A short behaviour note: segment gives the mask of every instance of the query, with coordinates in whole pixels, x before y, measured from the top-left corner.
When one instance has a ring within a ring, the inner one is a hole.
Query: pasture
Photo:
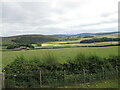
[[[118,38],[120,34],[116,33],[114,34],[102,35],[92,35],[98,38],[106,37],[109,38]]]
[[[103,42],[89,43],[80,43],[77,41],[65,41],[63,42],[58,42],[44,43],[43,42],[42,47],[46,47],[51,46],[49,47],[54,46],[91,46],[104,45],[117,44],[119,43],[115,41],[113,42]]]
[[[29,60],[30,60],[34,58],[40,58],[38,59],[42,60],[42,58],[47,56],[48,53],[52,53],[55,57],[57,61],[58,60],[61,63],[65,63],[67,60],[72,59],[79,53],[84,53],[82,54],[88,55],[95,54],[102,57],[106,57],[110,55],[118,55],[118,47],[120,46],[112,46],[110,47],[84,47],[70,48],[54,49],[41,49],[29,50],[13,51],[3,51],[2,54],[2,61],[4,65],[6,65],[13,61],[15,61],[13,60],[17,57],[15,56],[20,56],[22,55]]]
[[[100,42],[96,43],[85,43],[87,44],[83,43],[85,44],[81,43],[79,42],[83,40],[88,40],[93,38],[85,38],[81,37],[82,38],[78,38],[78,40],[74,40],[64,41],[58,41],[52,42],[42,43],[42,47],[53,46],[91,46],[96,45],[94,46],[99,45],[105,45],[112,44],[116,44],[119,43],[115,41],[109,42],[102,42],[98,43]],[[95,37],[94,38],[104,38],[102,37],[111,38],[118,38],[118,34],[110,34],[106,35],[90,35]]]
[[[116,79],[112,78],[114,79],[105,80],[93,83],[84,84],[80,85],[70,86],[66,86],[63,88],[118,88],[118,79],[114,78]]]

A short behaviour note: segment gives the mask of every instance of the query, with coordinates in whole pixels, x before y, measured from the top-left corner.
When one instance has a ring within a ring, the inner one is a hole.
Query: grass
[[[116,79],[113,79],[105,80],[93,83],[89,84],[76,85],[72,86],[66,86],[63,88],[118,88],[118,79],[114,78]]]
[[[64,63],[69,59],[73,59],[78,53],[82,53],[86,55],[89,55],[94,54],[98,55],[102,57],[106,57],[110,55],[118,55],[118,47],[120,46],[113,46],[109,47],[85,47],[73,48],[69,48],[53,49],[41,49],[29,50],[13,51],[6,51],[2,52],[2,61],[4,65],[6,65],[13,61],[15,61],[13,60],[17,57],[16,56],[24,55],[28,60],[30,60],[35,57],[42,59],[48,52],[53,53],[56,58],[56,61],[57,59],[60,63]]]
[[[66,43],[70,43],[68,44],[71,45],[75,44],[75,46],[77,42],[77,45],[81,43],[80,42],[81,40],[92,39],[90,38],[81,38],[80,40],[76,40],[68,41],[59,41],[51,42],[43,43],[42,46],[64,46],[69,45]],[[64,45],[61,45],[62,44]]]
[[[95,37],[100,38],[104,37],[111,38],[118,38],[118,34],[113,34],[109,35],[94,35]]]
[[[72,42],[68,42],[64,41],[66,42],[55,43],[57,42],[52,43],[54,42],[50,43],[44,43],[43,42],[42,47],[47,47],[50,46],[48,47],[52,46],[50,47],[55,46],[91,46],[104,45],[117,44],[119,43],[117,42],[103,42],[89,43],[79,43],[76,41]],[[64,44],[61,44],[62,43]],[[70,44],[67,44],[68,43]]]
[[[91,38],[79,38],[78,40],[68,41],[59,41],[53,42],[43,43],[42,46],[67,46],[65,45],[69,46],[71,45],[78,46],[82,46],[87,45],[85,44],[80,44],[79,42],[82,40],[93,39]],[[94,36],[96,38],[101,38],[105,37],[110,38],[118,38],[118,34],[111,34],[109,35],[91,35]],[[89,46],[90,45],[94,45],[92,44],[87,44]],[[112,43],[116,43],[118,42],[114,42]],[[61,45],[62,42],[63,45]],[[67,44],[68,42],[69,44],[70,45]],[[109,43],[111,43],[110,41]],[[75,44],[74,45],[74,43],[75,43]],[[76,43],[77,43],[77,44],[76,45]]]

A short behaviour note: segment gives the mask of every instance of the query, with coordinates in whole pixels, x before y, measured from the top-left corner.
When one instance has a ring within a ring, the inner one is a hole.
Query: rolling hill
[[[68,37],[73,36],[81,36],[94,35],[109,35],[118,33],[120,32],[107,32],[103,33],[86,33],[74,34],[56,34],[51,36],[58,36],[67,37],[70,36]]]
[[[41,43],[50,42],[59,41],[74,40],[78,40],[82,37],[86,36],[90,36],[91,35],[98,38],[103,37],[112,37],[110,38],[118,37],[118,36],[120,33],[118,32],[107,32],[105,33],[84,33],[73,35],[62,34],[54,35],[35,35],[37,34],[29,35],[22,35],[14,36],[6,37],[0,37],[0,40],[2,38],[2,44],[0,42],[0,45],[6,45],[10,44],[19,43]]]
[[[18,36],[5,37],[1,37],[2,39],[2,45],[5,45],[17,43],[40,43],[52,41],[57,41],[60,39],[58,37],[45,35],[20,35]]]

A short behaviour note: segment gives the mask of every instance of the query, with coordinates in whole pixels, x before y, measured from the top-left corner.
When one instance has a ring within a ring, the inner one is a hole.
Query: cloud
[[[16,0],[9,1],[11,0],[5,0],[3,1],[2,2],[2,18],[3,22],[2,25],[0,24],[1,27],[3,25],[2,37],[3,36],[7,36],[25,34],[54,34],[67,33],[72,34],[84,32],[98,32],[113,31],[117,31],[118,9],[118,0],[35,0],[34,2],[31,0],[28,1],[30,2],[26,2],[29,0],[24,1]]]

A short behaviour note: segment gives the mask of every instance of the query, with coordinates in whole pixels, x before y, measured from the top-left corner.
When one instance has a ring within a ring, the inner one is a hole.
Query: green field
[[[120,46],[112,46],[110,47],[84,47],[74,48],[70,48],[54,49],[41,49],[29,50],[13,51],[3,51],[2,54],[2,60],[4,65],[6,65],[13,61],[15,61],[13,60],[17,57],[16,56],[24,55],[26,59],[27,58],[29,60],[30,60],[35,57],[40,58],[42,61],[42,58],[46,56],[47,53],[53,53],[53,54],[59,62],[64,63],[69,59],[73,59],[78,53],[82,53],[86,55],[89,55],[94,54],[98,55],[102,57],[106,57],[110,55],[118,55],[118,47]]]
[[[119,43],[115,41],[113,42],[103,42],[89,43],[78,43],[81,41],[76,40],[78,41],[68,41],[56,42],[44,43],[43,42],[42,47],[49,47],[62,46],[62,47],[67,46],[92,46],[105,45],[109,45],[114,44],[112,45],[117,44]],[[67,44],[68,43],[70,44]]]
[[[68,41],[69,39],[67,41],[65,40],[69,37],[60,37],[56,36],[40,35],[18,35],[18,36],[4,37],[0,37],[0,40],[2,40],[2,44],[5,45],[14,44],[16,43],[11,40],[15,40],[19,38],[24,38],[29,37],[26,39],[26,43],[30,38],[30,41],[34,38],[32,37],[36,38],[35,41],[38,37],[42,37],[38,39],[38,43],[44,43],[40,41],[40,40],[47,39],[47,40],[51,38],[52,39],[59,39],[57,40],[59,41],[55,43],[61,43],[59,40],[63,41],[64,43],[64,41],[67,42],[80,42],[80,40],[90,39],[92,38],[83,38],[84,34],[82,37],[80,36],[81,37],[77,36],[70,36],[70,38],[72,38],[76,40],[72,40]],[[118,38],[119,33],[115,33],[111,34],[99,35],[90,35],[93,36],[96,38],[100,38],[104,37],[111,38]],[[49,40],[49,42],[52,42],[54,40]],[[47,42],[43,42],[45,43]]]
[[[44,82],[43,86],[49,85],[47,86],[53,87],[55,83],[56,87],[69,88],[117,88],[118,86],[118,79],[114,79],[118,74],[118,68],[116,64],[112,64],[118,60],[118,49],[120,46],[117,46],[119,43],[115,41],[111,42],[106,42],[86,43],[80,43],[81,40],[89,39],[93,39],[79,36],[63,37],[58,37],[39,35],[23,35],[21,36],[15,36],[11,37],[3,38],[3,47],[0,47],[0,55],[2,55],[2,60],[1,58],[0,64],[2,66],[1,64],[6,65],[8,65],[2,70],[8,73],[8,74],[12,74],[17,76],[17,78],[12,76],[8,76],[6,80],[11,81],[11,85],[20,87],[22,86],[25,87],[30,87],[30,82],[33,87],[34,83],[40,85],[40,82]],[[30,48],[29,50],[25,50],[21,49],[22,50],[15,51],[8,49],[6,49],[9,44],[14,44],[16,43],[12,40],[16,40],[18,45],[18,43],[27,43],[31,44],[31,41],[33,41],[32,44],[35,48]],[[115,34],[103,35],[93,35],[94,37],[92,38],[100,38],[104,37],[117,38],[118,34],[116,32]],[[44,71],[49,71],[48,73],[44,72],[42,72],[43,75],[41,80],[39,83],[40,77],[40,72],[36,72],[37,70],[39,71],[43,70]],[[21,76],[23,77],[18,79],[19,75],[23,75],[23,72],[28,78],[29,76],[30,80],[28,83],[26,76]],[[75,60],[72,64],[67,60]],[[115,57],[109,58],[111,57],[108,57],[113,55],[117,55]],[[21,56],[24,58],[17,58],[17,56]],[[31,73],[36,73],[32,76],[31,78]],[[57,82],[55,81],[59,81],[59,85],[57,86]],[[29,62],[25,62],[28,60],[33,60]],[[85,58],[84,59],[84,55],[89,57]],[[43,63],[36,60],[44,61]],[[18,82],[18,85],[14,85],[16,81],[17,84]],[[80,81],[76,84],[76,80]],[[94,55],[98,55],[99,57],[98,58]],[[26,82],[22,85],[23,81],[25,81]],[[90,57],[90,56],[95,56],[95,60],[94,57]],[[38,79],[35,79],[37,75]],[[59,70],[56,72],[57,69],[61,69]],[[13,61],[16,59],[15,63]],[[66,82],[71,82],[67,84]],[[24,40],[21,42],[19,41]],[[52,85],[53,83],[53,86],[49,86]],[[104,64],[99,64],[102,63]],[[67,70],[66,68],[67,65]],[[63,86],[61,85],[64,84]]]
[[[113,79],[105,80],[93,83],[81,84],[81,85],[67,86],[63,87],[66,88],[118,88],[118,79],[114,78],[116,79]]]
[[[106,37],[111,38],[118,38],[119,36],[119,34],[117,33],[113,34],[105,35],[92,35],[98,38]]]
[[[92,46],[96,45],[94,46],[99,45],[107,45],[112,43],[113,44],[119,43],[115,41],[111,42],[105,42],[91,43],[80,43],[80,41],[84,40],[93,39],[91,38],[86,38],[80,37],[82,38],[77,38],[77,40],[73,40],[63,41],[56,41],[52,42],[42,43],[42,47],[53,46],[91,46],[92,44]],[[90,35],[95,37],[93,38],[101,38],[105,37],[110,38],[118,38],[118,33],[113,33],[115,34],[101,35]]]

